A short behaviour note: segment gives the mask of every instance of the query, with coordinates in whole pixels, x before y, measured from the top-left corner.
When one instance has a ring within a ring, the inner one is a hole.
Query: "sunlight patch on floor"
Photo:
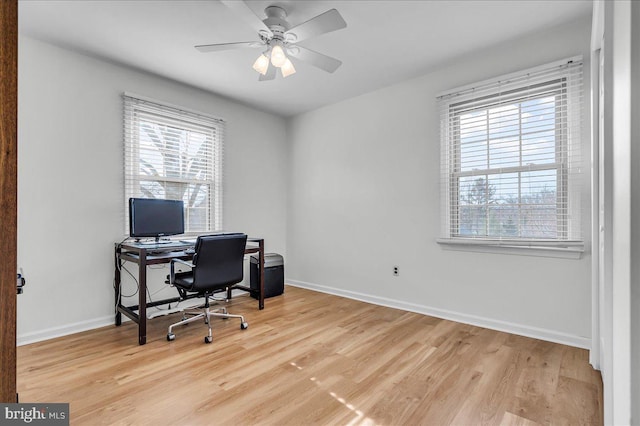
[[[329,395],[340,403],[356,415],[356,417],[346,424],[349,426],[356,425],[365,425],[363,426],[375,425],[375,422],[371,419],[365,416],[364,412],[358,409],[352,404],[347,402],[344,398],[339,396],[333,391],[328,391]],[[318,386],[322,386],[322,382],[315,377],[311,377],[310,380]],[[290,363],[299,368],[295,363]]]

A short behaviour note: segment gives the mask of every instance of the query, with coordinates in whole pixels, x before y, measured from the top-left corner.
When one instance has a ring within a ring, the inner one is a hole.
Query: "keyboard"
[[[170,244],[173,242],[170,240],[161,240],[157,241],[151,240],[147,240],[149,241],[140,241],[136,243],[143,246],[150,246],[163,245]]]

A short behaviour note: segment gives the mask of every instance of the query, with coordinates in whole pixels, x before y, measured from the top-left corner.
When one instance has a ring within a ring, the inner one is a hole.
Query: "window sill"
[[[584,250],[584,242],[579,241],[563,242],[552,241],[547,243],[543,242],[515,241],[485,240],[458,238],[440,238],[435,241],[445,250],[466,251],[488,253],[544,257],[574,259],[580,259]]]

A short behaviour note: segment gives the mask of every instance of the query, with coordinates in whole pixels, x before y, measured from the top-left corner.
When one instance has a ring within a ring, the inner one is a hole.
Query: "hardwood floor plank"
[[[415,404],[421,400],[424,394],[423,381],[409,375],[416,365],[421,364],[435,353],[436,349],[419,343],[414,343],[409,347],[390,359],[376,370],[371,372],[364,381],[358,383],[351,381],[342,382],[339,395],[352,406],[356,408],[355,414],[368,420],[376,410],[383,413],[382,417],[394,412],[399,424],[403,419],[413,413]],[[353,413],[347,413],[346,417],[337,423],[348,422],[349,418],[353,418]],[[384,409],[389,403],[394,407],[390,412]],[[364,413],[368,414],[364,418]]]
[[[505,396],[513,395],[521,366],[521,357],[519,352],[507,347],[503,347],[491,356],[493,368],[483,363],[483,374],[479,381],[477,389],[465,402],[453,420],[452,424],[466,424],[470,422],[481,424],[496,424],[500,422],[507,404]]]
[[[589,359],[588,352],[580,349],[566,346],[562,356],[562,362],[560,368],[560,375],[564,377],[580,380],[586,383],[591,383],[600,380],[600,374],[589,365]]]
[[[598,400],[598,390],[596,385],[579,380],[574,379],[561,376],[559,379],[555,399],[557,402],[552,409],[552,416],[554,424],[575,425],[590,425],[601,424],[602,419],[600,416],[601,409],[600,404],[594,404],[593,402]]]
[[[244,314],[250,329],[240,331],[238,321],[214,321],[214,342],[208,345],[201,343],[207,329],[199,322],[177,329],[174,343],[165,340],[168,325],[177,320],[177,316],[160,317],[148,323],[148,344],[139,347],[134,323],[111,326],[18,348],[18,389],[24,402],[70,402],[72,425],[290,425],[447,425],[602,424],[602,386],[599,373],[592,370],[583,350],[287,286],[284,295],[269,300],[267,309],[259,311],[249,296],[236,297],[228,305],[229,312]]]
[[[529,420],[515,415],[509,412],[505,412],[502,420],[499,426],[535,426],[540,424]]]

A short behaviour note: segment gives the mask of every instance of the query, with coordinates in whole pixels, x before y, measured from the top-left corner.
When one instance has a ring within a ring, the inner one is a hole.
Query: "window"
[[[224,121],[202,114],[124,94],[124,105],[125,218],[128,221],[128,198],[135,197],[183,200],[185,208],[185,233],[198,233],[220,230],[222,226],[222,161],[224,126]],[[128,222],[124,229],[128,234]]]
[[[582,59],[569,60],[503,78],[497,81],[455,91],[439,98],[441,114],[442,193],[443,207],[443,240],[463,240],[489,244],[566,245],[581,243],[580,206],[582,158],[580,152],[581,139]]]

